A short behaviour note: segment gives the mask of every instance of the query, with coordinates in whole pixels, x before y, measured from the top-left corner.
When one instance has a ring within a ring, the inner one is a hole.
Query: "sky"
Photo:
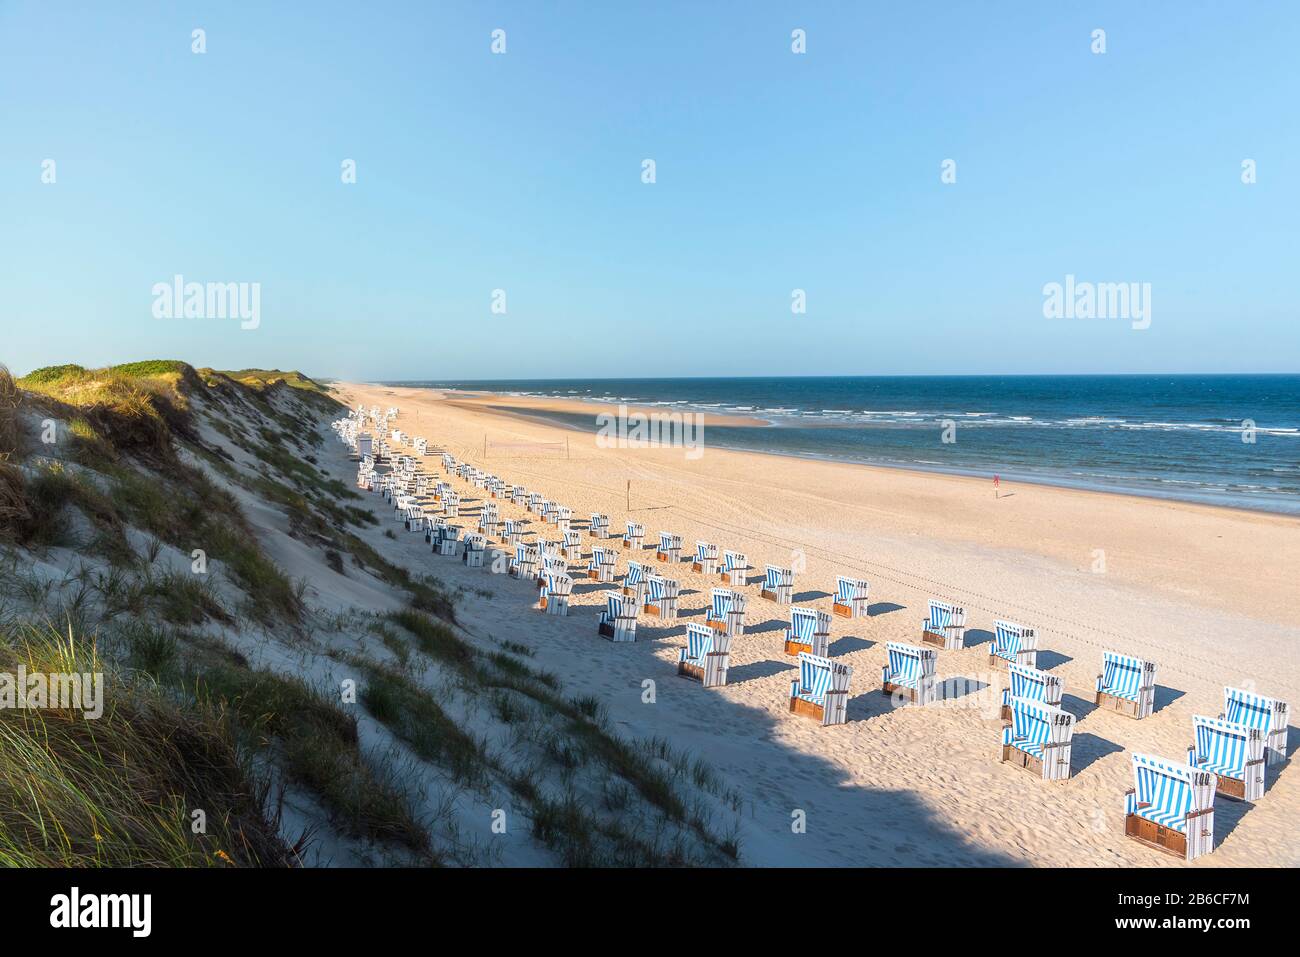
[[[1300,202],[1300,5],[1293,2],[937,3],[581,2],[81,4],[0,1],[0,360],[20,374],[40,365],[180,358],[198,366],[298,368],[318,376],[369,380],[651,376],[1300,371],[1300,307],[1295,290]],[[1149,323],[1044,316],[1045,285],[1089,282],[1149,284]],[[257,328],[214,316],[160,318],[157,283],[258,283]],[[804,30],[806,53],[792,52],[792,30]],[[203,29],[207,52],[194,53],[193,30]],[[493,30],[504,30],[505,53],[493,53]],[[343,182],[344,161],[355,161],[355,183]],[[1257,181],[1241,181],[1249,158]],[[791,311],[801,289],[807,312]]]

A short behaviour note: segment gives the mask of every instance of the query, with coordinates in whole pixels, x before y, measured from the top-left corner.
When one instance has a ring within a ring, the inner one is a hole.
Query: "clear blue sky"
[[[218,367],[293,366],[318,375],[369,378],[1300,370],[1300,301],[1296,293],[1300,192],[1300,3],[1287,2],[705,3],[65,3],[0,1],[0,359],[19,372],[57,361],[97,364],[165,356]],[[1044,319],[1041,287],[1070,273],[1082,280],[1151,282],[1152,326]],[[190,280],[261,282],[261,327],[251,332],[221,320],[155,320],[150,287],[179,273]],[[790,314],[791,289],[807,290],[808,315]],[[492,289],[506,289],[508,314],[490,315]],[[807,55],[790,53],[790,31],[807,30]],[[491,55],[490,32],[507,30],[507,54]],[[1258,162],[1258,184],[1241,184],[1242,159]],[[1107,30],[1107,54],[1090,53],[1092,29]],[[356,159],[358,184],[340,183],[340,163]],[[207,30],[207,54],[190,52],[193,28]],[[957,160],[957,184],[940,183],[940,163]],[[657,184],[641,183],[642,159],[657,161]],[[57,184],[41,184],[41,162],[57,161]]]

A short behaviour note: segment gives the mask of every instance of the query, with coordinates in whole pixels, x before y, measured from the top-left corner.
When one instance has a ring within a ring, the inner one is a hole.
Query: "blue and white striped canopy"
[[[1254,729],[1239,724],[1194,714],[1193,719],[1196,760],[1197,768],[1239,779],[1244,778],[1248,754],[1247,739]]]
[[[793,608],[791,616],[791,634],[793,639],[803,644],[811,644],[817,620],[817,616],[815,611],[803,608]]]
[[[1115,697],[1131,700],[1137,700],[1141,689],[1146,663],[1138,658],[1104,651],[1103,662],[1102,691]]]

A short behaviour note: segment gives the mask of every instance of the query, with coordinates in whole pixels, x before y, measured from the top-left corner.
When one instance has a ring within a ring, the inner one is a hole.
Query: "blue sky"
[[[1289,3],[749,3],[73,4],[0,0],[0,282],[4,296],[0,358],[18,372],[60,361],[97,365],[160,356],[220,367],[293,366],[318,375],[376,379],[564,376],[1252,371],[1300,371],[1296,264],[1300,169],[1299,6]],[[1044,319],[1042,286],[1070,274],[1090,282],[1150,282],[1152,323]],[[213,319],[155,319],[151,288],[180,274],[192,281],[261,283],[260,327]],[[807,315],[789,311],[794,288],[807,290]],[[790,52],[792,29],[807,30],[807,54]],[[1241,161],[1256,160],[1258,183],[1242,185]],[[357,184],[340,182],[342,160],[357,161]],[[506,315],[490,313],[492,290],[506,290]],[[507,54],[491,54],[493,29],[506,30]],[[940,183],[940,163],[956,160],[957,183]],[[207,31],[207,53],[191,53],[193,28]],[[1089,50],[1094,28],[1106,30],[1106,54]],[[644,158],[656,160],[657,183],[641,183]],[[55,159],[57,182],[41,183],[43,160]]]

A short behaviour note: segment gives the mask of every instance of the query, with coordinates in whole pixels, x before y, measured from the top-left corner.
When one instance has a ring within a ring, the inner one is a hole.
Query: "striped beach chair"
[[[1017,664],[1030,667],[1036,667],[1038,646],[1038,640],[1034,629],[999,619],[995,620],[994,639],[990,649],[989,664]]]
[[[868,611],[868,596],[869,586],[867,580],[844,576],[837,576],[835,597],[832,607],[833,614],[850,619],[867,616]]]
[[[444,521],[437,526],[438,537],[433,544],[433,552],[441,556],[452,557],[456,556],[459,550],[459,542],[461,530],[459,526],[449,524]]]
[[[579,532],[573,529],[563,532],[561,554],[566,561],[576,563],[580,561],[582,557],[581,543]]]
[[[1009,687],[1002,690],[1001,707],[1001,716],[1003,720],[1011,720],[1011,701],[1016,698],[1038,701],[1046,705],[1059,708],[1062,701],[1063,685],[1060,677],[1033,667],[1013,664],[1008,665]]]
[[[687,627],[687,647],[679,651],[678,675],[700,681],[705,688],[721,687],[726,684],[729,661],[730,637],[707,627],[691,622]]]
[[[588,531],[591,538],[604,540],[609,538],[609,516],[601,513],[592,513]]]
[[[567,533],[570,529],[572,518],[572,509],[565,506],[557,506],[553,516],[553,521],[556,526],[558,531],[562,534]]]
[[[615,642],[624,642],[635,641],[637,618],[637,607],[631,599],[613,591],[605,592],[606,608],[600,612],[598,634]]]
[[[818,657],[826,657],[828,653],[830,622],[830,615],[825,612],[796,606],[791,612],[791,627],[785,630],[784,649],[786,655],[795,656],[805,652]]]
[[[483,566],[486,543],[485,538],[479,533],[467,533],[464,537],[462,556],[462,561],[467,567],[478,568]]]
[[[425,517],[423,508],[416,504],[410,504],[405,507],[404,512],[404,523],[405,529],[409,532],[423,532],[425,529]]]
[[[547,524],[555,524],[558,519],[558,504],[549,500],[541,502],[541,520]]]
[[[510,564],[510,576],[523,580],[535,580],[537,576],[537,571],[539,560],[539,554],[536,546],[525,544],[520,544],[515,547],[515,555]]]
[[[933,649],[897,642],[888,642],[886,646],[888,662],[882,668],[882,693],[888,696],[899,695],[919,705],[926,705],[936,700],[936,673],[937,655]]]
[[[922,643],[936,646],[949,650],[964,648],[965,620],[965,609],[948,602],[930,598],[928,604],[929,615],[923,622]]]
[[[645,532],[644,525],[640,523],[626,522],[626,531],[622,540],[622,547],[627,550],[633,550],[640,551],[643,547]]]
[[[1265,791],[1265,740],[1261,729],[1216,718],[1194,715],[1192,719],[1194,744],[1187,751],[1187,764],[1199,770],[1211,772],[1217,776],[1217,793],[1235,800],[1254,802],[1261,798]]]
[[[526,509],[530,514],[540,514],[541,512],[544,500],[540,493],[533,492],[528,494]]]
[[[441,502],[442,512],[445,517],[459,517],[460,501],[459,493],[449,490],[442,497]]]
[[[525,505],[527,501],[528,493],[524,486],[510,486],[510,492],[509,496],[512,503],[516,505]]]
[[[1280,763],[1287,758],[1287,730],[1289,722],[1289,704],[1281,700],[1260,695],[1240,688],[1224,687],[1224,711],[1218,716],[1227,721],[1259,729],[1265,738],[1265,757],[1268,765]]]
[[[745,573],[749,568],[747,558],[744,553],[732,551],[724,551],[722,565],[719,570],[719,574],[722,581],[734,588],[746,585]]]
[[[661,562],[670,563],[680,562],[682,546],[682,536],[672,533],[660,532],[660,544],[656,552],[656,559]]]
[[[587,567],[588,578],[599,582],[610,583],[614,582],[614,576],[616,556],[612,550],[595,545],[592,550],[592,557]]]
[[[1011,702],[1011,718],[1001,732],[1001,761],[1024,768],[1037,775],[1043,780],[1067,780],[1071,773],[1071,755],[1074,718],[1070,713],[1031,699],[1013,698]]]
[[[761,597],[785,605],[790,604],[792,600],[793,578],[793,571],[789,568],[767,565],[765,569],[764,583],[760,592]]]
[[[638,605],[644,604],[647,578],[655,573],[652,567],[630,559],[627,563],[627,568],[622,587],[622,594],[635,598]]]
[[[695,558],[692,565],[693,572],[709,575],[715,574],[717,570],[719,550],[717,544],[697,541],[696,546]]]
[[[852,670],[850,666],[832,661],[827,658],[801,652],[798,657],[799,667],[799,677],[791,683],[789,710],[793,713],[815,718],[824,726],[838,725],[846,723],[848,693]]]
[[[499,537],[504,544],[512,546],[522,543],[522,529],[518,521],[511,519],[505,519],[500,524]]]
[[[494,503],[488,502],[481,507],[478,519],[478,530],[486,536],[490,537],[495,535],[499,520],[498,508]]]
[[[710,604],[706,610],[706,626],[734,638],[744,634],[744,617],[746,597],[743,593],[723,588],[712,588],[710,598]]]
[[[1150,755],[1134,753],[1132,757],[1135,786],[1124,795],[1125,835],[1142,843],[1190,861],[1213,850],[1216,777],[1212,773]]]
[[[644,613],[656,615],[662,620],[676,620],[678,613],[678,603],[680,591],[680,585],[678,581],[657,575],[648,575],[646,579],[646,590],[643,607]]]
[[[549,615],[567,616],[573,581],[568,574],[551,572],[543,576],[544,587],[540,590],[538,607]]]
[[[1103,673],[1097,676],[1095,705],[1138,719],[1148,717],[1153,712],[1156,667],[1156,663],[1107,651],[1103,655]]]

